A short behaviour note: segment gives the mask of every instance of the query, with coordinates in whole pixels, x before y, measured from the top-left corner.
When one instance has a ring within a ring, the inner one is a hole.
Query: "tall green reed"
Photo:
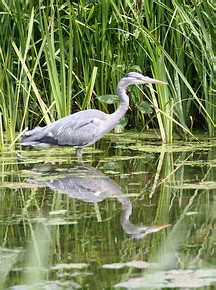
[[[213,86],[214,73],[213,70],[214,57],[213,48],[213,11],[210,2],[202,1],[198,4],[194,0],[192,6],[185,5],[187,9],[183,9],[180,1],[174,1],[174,5],[179,17],[179,28],[185,42],[184,44],[186,51],[187,62],[190,67],[186,72],[184,83],[190,92],[193,98],[192,102],[194,102],[198,108],[198,112],[202,114],[207,124],[210,136],[214,135],[216,121],[215,116],[215,104],[213,96],[214,91]],[[191,110],[191,117],[196,119],[197,115]],[[192,83],[197,90],[190,88]],[[191,106],[193,108],[192,103]]]
[[[170,65],[169,68],[169,72],[173,73],[174,80],[172,90],[174,98],[174,102],[176,115],[181,122],[192,129],[198,124],[199,128],[202,121],[207,124],[210,137],[214,135],[215,119],[215,106],[212,98],[213,94],[213,89],[212,85],[213,77],[213,61],[212,38],[213,34],[212,25],[206,20],[214,17],[209,10],[210,6],[210,2],[201,1],[198,8],[195,0],[192,5],[182,4],[182,1],[173,1],[173,22],[169,26],[169,31],[173,37],[173,45],[178,51],[166,49],[166,57]],[[204,32],[208,29],[208,33]],[[206,74],[208,71],[208,77]]]
[[[44,115],[47,121],[49,120],[47,116],[45,105],[41,97],[34,80],[34,73],[32,75],[31,70],[34,72],[34,54],[32,52],[31,37],[33,32],[34,16],[34,10],[32,10],[29,16],[28,23],[27,25],[25,21],[21,21],[22,17],[22,12],[21,3],[17,3],[16,10],[12,15],[13,10],[9,11],[3,15],[1,19],[4,24],[2,27],[3,31],[1,41],[1,45],[0,49],[1,53],[1,68],[2,74],[0,90],[1,95],[0,102],[0,107],[3,117],[3,127],[7,134],[7,138],[11,143],[15,138],[16,130],[22,130],[23,124],[29,124],[29,111],[33,112],[37,115],[38,108],[35,104],[35,99],[29,103],[30,97],[33,89],[33,91],[41,106]],[[14,26],[11,26],[9,22],[14,21]],[[11,3],[11,8],[15,9]],[[19,35],[19,39],[16,37]]]
[[[2,129],[6,132],[9,142],[15,140],[16,131],[22,131],[27,125],[31,128],[40,123],[47,123],[77,110],[89,108],[96,108],[112,112],[116,107],[115,103],[111,109],[97,97],[107,94],[115,95],[118,80],[128,71],[135,70],[169,82],[169,86],[157,86],[157,99],[150,89],[142,92],[137,89],[130,90],[131,100],[130,109],[127,114],[129,125],[134,127],[159,126],[163,142],[172,142],[173,128],[181,136],[185,138],[198,125],[202,124],[211,137],[215,133],[215,109],[213,93],[213,45],[212,41],[213,31],[213,14],[210,2],[200,1],[199,4],[194,1],[188,4],[183,1],[175,0],[166,3],[145,1],[141,3],[128,1],[123,2],[107,1],[98,2],[80,1],[76,3],[69,1],[52,1],[48,4],[30,2],[1,2],[0,20],[2,24],[2,32],[0,38],[0,108],[2,115]],[[154,110],[145,114],[143,109],[145,94]]]

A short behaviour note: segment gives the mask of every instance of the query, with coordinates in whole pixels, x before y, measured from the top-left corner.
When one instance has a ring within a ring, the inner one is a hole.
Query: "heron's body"
[[[93,109],[78,112],[58,120],[44,127],[37,127],[31,131],[27,131],[21,142],[23,146],[51,145],[70,146],[77,148],[77,155],[82,155],[82,148],[93,144],[100,139],[107,133],[113,129],[125,114],[129,105],[129,99],[126,93],[126,87],[132,84],[137,84],[152,83],[165,84],[164,82],[145,77],[138,73],[130,73],[120,80],[117,90],[120,100],[120,104],[117,110],[111,114],[107,114],[101,111]]]
[[[78,112],[63,118],[52,123],[44,127],[37,127],[33,130],[29,131],[28,130],[22,140],[21,144],[24,146],[30,145],[33,146],[51,144],[49,145],[72,146],[80,148],[93,144],[108,132],[114,128],[118,121],[110,123],[109,120],[112,116],[112,114],[109,115],[99,110],[92,109]],[[105,124],[109,124],[109,128],[108,126],[104,126]]]

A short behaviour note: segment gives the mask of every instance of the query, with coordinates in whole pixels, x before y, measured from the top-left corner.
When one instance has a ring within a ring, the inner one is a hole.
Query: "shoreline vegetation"
[[[125,126],[142,131],[152,128],[159,129],[162,143],[172,143],[174,131],[183,139],[193,136],[194,130],[198,128],[205,131],[209,137],[214,137],[215,133],[216,114],[213,83],[214,79],[213,6],[212,1],[182,1],[178,0],[168,1],[164,4],[158,1],[104,1],[51,1],[47,4],[42,1],[10,1],[0,1],[0,20],[1,24],[0,47],[0,150],[4,150],[4,133],[6,137],[6,142],[12,144],[19,133],[27,127],[31,129],[38,125],[42,126],[79,110],[94,108],[110,113],[117,108],[116,95],[117,83],[126,72],[135,71],[168,82],[168,86],[144,87],[134,87],[129,90],[130,100],[130,109],[115,131],[122,132]]]

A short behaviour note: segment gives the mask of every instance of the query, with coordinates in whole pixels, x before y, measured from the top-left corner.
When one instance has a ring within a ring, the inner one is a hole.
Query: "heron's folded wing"
[[[99,137],[100,133],[99,126],[98,126],[101,120],[96,118],[92,118],[88,119],[84,119],[80,120],[73,125],[73,123],[64,124],[64,125],[59,127],[57,131],[53,130],[51,130],[54,139],[57,140],[58,144],[61,145],[81,146],[85,146],[93,142]]]
[[[37,127],[33,130],[27,131],[20,144],[28,145],[35,144],[33,145],[45,143],[44,144],[62,145],[81,146],[85,146],[93,143],[104,135],[101,133],[103,125],[102,123],[106,120],[106,115],[102,112],[95,110],[90,110],[86,111],[81,111],[77,113],[68,116],[54,122],[44,127]]]

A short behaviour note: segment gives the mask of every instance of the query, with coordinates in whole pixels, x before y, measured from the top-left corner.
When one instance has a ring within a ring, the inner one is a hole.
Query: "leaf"
[[[99,96],[98,99],[102,102],[103,102],[107,104],[112,104],[119,103],[119,97],[117,95],[113,95],[109,94],[111,95],[107,95]]]
[[[143,102],[136,104],[136,105],[139,111],[140,110],[142,113],[147,114],[145,113],[152,114],[153,112],[153,110],[150,103],[145,101],[141,101]]]
[[[149,268],[153,266],[155,266],[155,264],[142,261],[128,261],[130,262],[125,262],[124,264],[123,262],[117,263],[105,264],[101,267],[108,269],[120,269],[124,267],[128,267],[140,269],[144,269]]]
[[[123,133],[126,126],[128,122],[128,118],[127,117],[123,117],[115,127],[114,130],[116,134],[120,134]]]
[[[145,287],[157,289],[162,288],[191,288],[207,286],[216,283],[216,269],[203,269],[192,271],[194,270],[174,270],[176,269],[168,271],[159,271],[154,273],[150,273],[140,278],[132,278],[125,282],[119,283],[115,285],[116,288],[121,287],[121,288],[140,289],[144,289]]]
[[[65,270],[74,269],[84,269],[89,266],[87,265],[89,264],[83,263],[60,263],[58,264],[57,264],[51,267],[52,270],[63,270],[67,269]]]

